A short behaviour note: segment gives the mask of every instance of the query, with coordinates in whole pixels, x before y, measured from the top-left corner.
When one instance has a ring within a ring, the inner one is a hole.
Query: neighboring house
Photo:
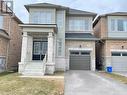
[[[63,6],[46,3],[40,3],[38,4],[33,4],[27,5],[25,6],[29,13],[29,23],[27,24],[19,24],[22,28],[23,33],[22,48],[21,62],[19,62],[19,73],[26,75],[37,75],[52,74],[56,71],[77,70],[90,70],[94,71],[95,69],[95,40],[99,40],[93,36],[92,22],[96,15],[97,14],[89,12],[68,8],[70,7],[65,7]]]
[[[0,6],[0,12],[1,10],[0,15],[0,72],[7,70],[16,70],[18,66],[18,61],[19,63],[21,56],[20,58],[21,52],[20,54],[21,50],[21,45],[22,37],[21,28],[17,25],[22,23],[13,13],[13,12],[10,13],[3,11],[2,7]],[[0,1],[0,5],[3,5],[1,3]]]
[[[125,12],[114,12],[116,13],[111,13],[99,16],[98,16],[93,25],[94,27],[94,32],[96,36],[97,37],[101,39],[97,44],[96,53],[97,51],[97,66],[100,65],[101,65],[105,68],[109,66],[111,66],[113,69],[113,71],[127,71],[127,13]]]

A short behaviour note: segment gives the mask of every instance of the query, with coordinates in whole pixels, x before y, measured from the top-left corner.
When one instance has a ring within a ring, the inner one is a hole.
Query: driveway
[[[96,72],[95,74],[95,72],[87,71],[67,71],[69,72],[65,73],[65,95],[127,95],[127,85],[117,82],[111,79],[106,78]]]

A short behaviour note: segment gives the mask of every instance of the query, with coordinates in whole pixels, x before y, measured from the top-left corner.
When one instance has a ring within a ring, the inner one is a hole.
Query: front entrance
[[[34,41],[33,44],[33,60],[43,60],[45,56],[45,55],[47,52],[47,41]]]
[[[71,51],[70,54],[70,70],[90,70],[90,52],[84,51]]]

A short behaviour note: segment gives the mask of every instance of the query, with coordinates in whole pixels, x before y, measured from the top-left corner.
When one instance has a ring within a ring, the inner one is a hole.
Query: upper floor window
[[[4,28],[3,27],[3,16],[0,16],[0,29]]]
[[[33,12],[31,15],[31,21],[32,23],[43,24],[50,24],[52,20],[52,14],[49,12],[41,12],[37,11],[39,12]]]
[[[118,31],[124,31],[124,20],[119,20],[118,19],[117,24]]]
[[[73,20],[69,20],[69,31],[82,31],[89,30],[89,20],[83,20],[75,19],[71,19]]]
[[[113,18],[111,21],[111,30],[114,31],[115,31],[115,20]]]
[[[122,32],[127,31],[127,20],[125,19],[111,19],[111,31],[124,31]]]

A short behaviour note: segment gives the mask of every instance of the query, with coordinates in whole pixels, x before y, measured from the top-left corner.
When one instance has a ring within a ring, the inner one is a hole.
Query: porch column
[[[53,43],[53,34],[51,33],[49,33],[48,38],[48,63],[52,64],[53,62],[53,46],[54,48]]]
[[[27,45],[28,37],[27,32],[23,32],[22,45],[21,58],[21,62],[25,63],[24,62],[26,61],[27,53]]]
[[[23,72],[25,67],[25,63],[27,56],[27,49],[28,37],[27,32],[24,32],[22,38],[22,45],[21,58],[21,62],[18,63],[19,67],[18,65],[18,71],[21,75]]]
[[[46,73],[49,74],[53,74],[55,70],[55,64],[53,60],[54,57],[53,56],[54,47],[53,40],[53,33],[49,33],[48,38],[48,58],[46,68]]]

